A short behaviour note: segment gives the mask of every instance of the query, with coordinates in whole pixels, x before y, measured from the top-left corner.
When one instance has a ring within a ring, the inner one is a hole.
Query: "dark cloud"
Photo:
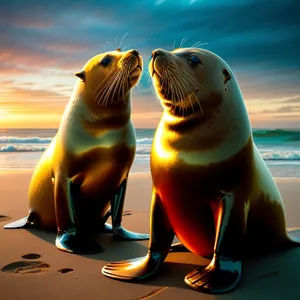
[[[263,98],[267,101],[287,95],[300,95],[300,89],[300,4],[299,0],[231,0],[204,0],[200,1],[182,0],[131,0],[114,1],[110,0],[63,1],[35,0],[12,0],[0,2],[0,79],[12,79],[14,75],[38,72],[47,72],[48,68],[67,70],[71,73],[77,71],[92,55],[113,49],[105,41],[118,44],[122,36],[128,32],[123,45],[130,44],[129,48],[137,48],[144,58],[146,74],[148,59],[153,49],[161,47],[172,50],[174,40],[177,47],[184,37],[188,37],[187,47],[200,40],[209,44],[202,47],[214,52],[224,58],[232,68],[240,84],[245,99]],[[143,76],[140,89],[136,89],[135,93],[140,96],[138,108],[160,110],[157,101],[153,100],[147,77]]]

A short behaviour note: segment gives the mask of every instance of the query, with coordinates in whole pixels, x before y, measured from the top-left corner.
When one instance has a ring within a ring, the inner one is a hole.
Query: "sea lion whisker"
[[[114,50],[115,48],[110,42],[106,41],[105,42],[110,45]]]
[[[179,48],[182,48],[187,40],[188,40],[188,38],[184,37],[181,42]]]
[[[171,93],[171,107],[173,111],[176,101],[175,103],[175,98],[178,98],[178,93],[177,88],[175,83],[174,88],[174,93]],[[172,86],[172,83],[171,84]]]
[[[107,91],[107,89],[110,85],[111,83],[114,79],[114,77],[118,74],[116,73],[114,74],[113,74],[102,88],[101,88],[96,96],[97,103],[99,106],[100,101],[102,100],[104,96]]]
[[[127,44],[127,45],[123,47],[123,51],[128,47],[132,44]]]
[[[203,45],[210,44],[206,42],[202,43],[200,42],[202,41],[199,41],[197,42],[193,45],[192,44],[191,48],[197,48]]]
[[[118,99],[120,99],[119,93],[122,93],[123,95],[123,88],[126,82],[126,86],[128,83],[128,78],[131,68],[133,64],[132,62],[130,63],[126,63],[128,64],[124,65],[122,71],[121,70],[120,75],[116,80],[116,84],[115,82],[116,87],[114,90],[112,99],[114,98],[115,91],[119,90],[118,91]],[[122,100],[125,101],[125,93],[124,94]],[[111,100],[112,103],[113,100]]]
[[[121,77],[121,72],[118,72],[118,73],[114,80],[110,86],[108,90],[108,98],[107,96],[105,103],[105,107],[108,103],[109,98],[111,104],[114,100],[114,96],[118,86],[120,75]]]
[[[178,73],[175,72],[173,73],[177,80],[178,84],[178,88],[180,89],[181,93],[181,97],[183,106],[185,107],[184,103],[184,99],[187,97],[191,105],[193,111],[194,113],[194,108],[190,98],[189,96],[189,92],[185,86],[183,80]],[[187,109],[186,107],[186,111],[187,113]]]
[[[120,94],[122,90],[123,78],[122,74],[116,81],[117,81],[116,88],[115,87],[114,92],[116,91],[117,93],[117,99],[120,99]],[[111,100],[111,104],[113,101],[114,97],[112,97]],[[112,95],[114,96],[114,94]]]
[[[108,82],[107,83],[103,88],[103,98],[102,103],[106,105],[106,98],[109,98],[110,96],[110,92],[113,87],[114,87],[115,83],[115,82],[120,75],[123,71],[123,69],[120,69],[119,71],[114,74],[114,76],[112,76],[110,81]],[[105,93],[104,91],[105,88]]]
[[[93,93],[94,96],[98,91],[98,90],[101,86],[101,84],[102,84],[110,78],[109,76],[115,71],[113,70],[111,70],[106,76],[100,84],[99,82],[99,84]]]
[[[192,96],[194,96],[199,107],[202,115],[204,115],[204,113],[202,107],[198,98],[195,93],[192,93]],[[192,99],[191,101],[190,96],[188,96],[189,98],[189,100],[192,106],[193,111],[194,113],[194,108],[192,103]],[[190,93],[186,90],[184,83],[182,83],[183,88],[185,89],[188,94]],[[189,78],[184,78],[188,81],[189,83],[188,79]],[[184,76],[182,73],[183,77],[184,77]]]
[[[128,79],[127,81],[128,75],[126,76],[125,72],[124,72],[120,79],[119,86],[119,92],[120,92],[122,96],[123,102],[125,101],[125,83],[126,85],[126,91],[128,87],[128,85],[127,87],[128,83]],[[120,99],[120,97],[117,98]]]
[[[110,75],[114,72],[113,71],[112,69],[100,84],[99,82],[99,84],[93,93],[93,96],[99,92],[99,89],[101,89],[101,87],[106,81],[110,79]]]
[[[98,103],[99,104],[101,100],[102,104],[100,105],[104,105],[106,97],[109,97],[109,89],[111,88],[112,84],[117,76],[118,76],[119,72],[116,72],[105,85],[99,92],[99,96]]]
[[[187,96],[192,108],[194,114],[194,108],[193,103],[190,97],[190,93],[185,86],[184,81],[183,83],[183,79],[187,80],[188,83],[189,81],[189,79],[183,76],[180,76],[178,70],[176,71],[178,72],[173,72],[178,76],[178,80],[179,80],[181,84],[181,88],[186,92]],[[192,96],[195,96],[196,101],[200,109],[202,116],[203,114],[203,110],[199,100],[198,99],[195,94],[192,94]]]
[[[179,104],[180,111],[181,109],[184,116],[184,108],[182,104],[183,102],[184,95],[182,89],[180,88],[180,84],[175,76],[174,72],[172,75],[173,75],[173,81],[175,88],[176,98],[180,100],[179,102],[180,106]],[[176,101],[173,103],[176,104]],[[176,105],[175,106],[176,108]]]
[[[204,115],[204,113],[200,102],[198,98],[195,93],[192,93],[192,96],[194,96],[199,107],[202,115]],[[187,80],[188,82],[188,78],[184,78]],[[184,76],[185,74],[183,73],[182,75]],[[190,97],[189,100],[191,101]],[[202,86],[200,83],[201,87],[202,87]],[[199,90],[197,89],[196,89],[197,91]],[[194,108],[193,111],[194,113]],[[198,85],[198,82],[197,83]]]
[[[201,41],[198,41],[194,43],[190,48],[194,48],[200,43],[201,45]]]
[[[138,82],[135,86],[138,90],[142,90],[140,89],[142,88],[140,83]]]
[[[174,102],[176,108],[178,101],[179,99],[179,106],[180,112],[181,110],[184,116],[184,100],[183,102],[184,96],[182,90],[180,88],[180,84],[177,79],[176,74],[172,72],[169,72],[170,77],[172,78],[171,85],[174,86],[174,91],[176,91],[178,96],[177,97],[177,101]]]
[[[147,83],[152,85],[152,79],[150,75],[147,77]]]
[[[94,98],[97,93],[98,95],[99,89],[101,89],[101,87],[105,82],[106,81],[110,79],[109,75],[110,77],[110,74],[114,71],[112,70],[111,70],[108,75],[104,78],[104,80],[100,83],[99,84],[93,93],[93,96]]]
[[[142,79],[144,76],[148,84],[152,82],[152,79],[149,72],[143,72],[142,75]]]
[[[187,80],[188,80],[189,77],[190,79],[190,81],[188,81],[192,84],[193,82],[196,86],[200,85],[201,89],[203,87],[201,83],[200,83],[192,76],[184,70],[183,69],[179,70],[177,69],[178,72],[182,73],[182,75],[185,75]]]
[[[119,95],[117,99],[124,99],[121,101],[125,101],[125,88],[124,90],[125,85],[125,83],[127,88],[128,80],[125,80],[129,77],[124,73],[121,77],[119,81],[119,91],[118,95],[120,94],[121,96],[121,98],[120,97]]]
[[[129,33],[125,33],[121,39],[120,43],[119,44],[118,49],[120,49],[121,51],[122,47],[121,49],[122,43],[124,39],[128,34]],[[124,50],[123,49],[123,51],[124,51]]]
[[[113,49],[117,49],[117,46],[118,42],[117,44],[118,36],[116,36],[115,39],[115,48]]]

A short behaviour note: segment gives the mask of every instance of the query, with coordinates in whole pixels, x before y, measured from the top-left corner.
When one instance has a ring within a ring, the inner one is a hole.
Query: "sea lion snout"
[[[134,49],[134,50],[131,51],[131,55],[132,54],[136,56],[139,57],[139,52],[138,51]]]
[[[166,63],[168,63],[167,54],[171,55],[165,50],[161,49],[157,49],[153,51],[151,56],[149,60],[149,72],[152,77],[156,74],[157,76],[161,77],[162,75],[161,73],[163,68]]]
[[[160,49],[157,49],[153,51],[152,54],[152,59],[155,60],[157,56],[162,55],[164,54],[164,50]]]

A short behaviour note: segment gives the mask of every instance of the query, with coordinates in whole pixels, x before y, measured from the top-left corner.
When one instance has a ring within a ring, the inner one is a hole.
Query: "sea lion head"
[[[230,67],[217,55],[207,50],[196,48],[182,48],[171,51],[167,51],[162,49],[157,49],[152,52],[152,56],[149,62],[149,71],[153,81],[156,92],[159,97],[164,110],[176,114],[183,115],[197,113],[201,115],[205,114],[205,110],[210,107],[216,107],[227,97],[232,93],[239,92],[238,86]]]
[[[138,51],[133,49],[123,52],[119,49],[116,50],[99,54],[90,59],[84,66],[81,71],[75,74],[79,79],[78,85],[80,87],[83,98],[91,104],[92,103],[99,107],[103,107],[112,106],[124,102],[129,99],[131,89],[136,85],[140,78],[142,71],[143,61]]]

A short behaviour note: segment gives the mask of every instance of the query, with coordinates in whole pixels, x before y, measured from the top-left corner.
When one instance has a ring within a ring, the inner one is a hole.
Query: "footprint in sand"
[[[28,253],[30,254],[26,254],[21,257],[25,259],[31,259],[29,260],[41,258],[41,255],[34,253]]]
[[[3,215],[0,214],[0,222],[7,221],[11,219],[9,216]]]
[[[7,265],[1,269],[1,271],[12,274],[17,274],[21,275],[26,274],[32,274],[39,273],[47,271],[50,267],[50,265],[46,263],[39,261],[17,261],[19,262],[14,262]],[[30,253],[22,255],[22,258],[30,260],[34,260],[42,257],[41,255],[34,253]],[[65,274],[69,273],[74,272],[74,270],[70,268],[63,268],[58,271],[59,274]]]
[[[46,263],[44,263],[40,261],[17,261],[19,262],[14,262],[7,265],[0,270],[2,271],[11,274],[16,274],[20,275],[29,274],[34,274],[43,272],[47,271],[50,267],[50,265]]]
[[[128,216],[132,215],[132,212],[130,211],[124,211],[123,214],[123,216]]]
[[[57,272],[60,274],[65,274],[69,273],[74,272],[74,270],[70,268],[64,268],[62,269],[61,269]]]
[[[17,261],[19,262],[14,262],[7,265],[1,269],[1,271],[12,274],[17,274],[21,275],[26,274],[32,274],[39,273],[47,271],[50,267],[50,265],[46,263],[39,261]],[[30,253],[22,256],[22,258],[26,259],[33,260],[40,258],[41,258],[41,255],[34,253]]]

